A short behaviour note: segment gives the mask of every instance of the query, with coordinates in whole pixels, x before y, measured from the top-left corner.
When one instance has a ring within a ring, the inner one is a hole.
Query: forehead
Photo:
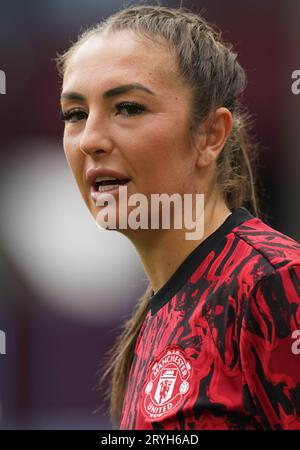
[[[111,87],[112,83],[117,82],[141,81],[150,83],[157,88],[175,87],[181,84],[179,80],[175,57],[168,51],[167,46],[158,45],[146,38],[140,38],[130,31],[121,31],[114,33],[104,33],[95,35],[91,37],[78,48],[70,58],[66,70],[64,77],[64,88],[84,85],[88,81],[91,86],[94,80],[103,83],[103,89]]]

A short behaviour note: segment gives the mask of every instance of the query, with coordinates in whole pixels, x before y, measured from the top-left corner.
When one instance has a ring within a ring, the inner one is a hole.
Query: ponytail
[[[99,388],[101,389],[103,385],[111,374],[111,379],[105,397],[110,401],[110,415],[114,426],[118,428],[120,421],[124,396],[129,376],[130,368],[132,363],[136,341],[143,323],[150,308],[150,299],[152,292],[151,284],[149,284],[146,291],[137,303],[135,309],[131,318],[123,325],[124,329],[122,333],[118,337],[114,346],[109,355],[109,360],[100,379],[100,383]]]
[[[260,207],[256,192],[257,188],[257,181],[255,177],[256,170],[252,170],[258,167],[258,146],[251,139],[249,132],[251,125],[251,115],[243,113],[233,114],[233,124],[231,133],[226,143],[224,148],[221,152],[217,161],[217,182],[226,202],[227,206],[231,211],[241,206],[246,205],[257,218],[261,215]]]

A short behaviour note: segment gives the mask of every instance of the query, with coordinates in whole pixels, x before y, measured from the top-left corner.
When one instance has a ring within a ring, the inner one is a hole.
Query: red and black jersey
[[[246,208],[242,207],[235,210],[216,231],[207,238],[190,254],[167,282],[150,300],[150,307],[137,340],[124,401],[120,429],[172,429],[181,430],[224,429],[300,429],[300,244],[254,217]]]

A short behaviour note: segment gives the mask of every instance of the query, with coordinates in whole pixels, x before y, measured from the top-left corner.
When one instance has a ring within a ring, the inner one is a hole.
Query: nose
[[[103,119],[96,115],[92,116],[90,113],[85,123],[85,127],[81,136],[79,144],[79,148],[85,155],[89,155],[91,156],[106,153],[110,153],[113,148],[112,140],[109,135],[109,130]]]

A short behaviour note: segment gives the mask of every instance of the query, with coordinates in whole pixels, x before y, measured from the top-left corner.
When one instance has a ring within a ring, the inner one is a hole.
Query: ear
[[[226,142],[232,128],[232,123],[233,121],[231,112],[226,107],[220,107],[210,113],[209,117],[200,126],[201,131],[199,134],[199,138],[197,148],[197,163],[198,167],[205,167],[216,161]]]

